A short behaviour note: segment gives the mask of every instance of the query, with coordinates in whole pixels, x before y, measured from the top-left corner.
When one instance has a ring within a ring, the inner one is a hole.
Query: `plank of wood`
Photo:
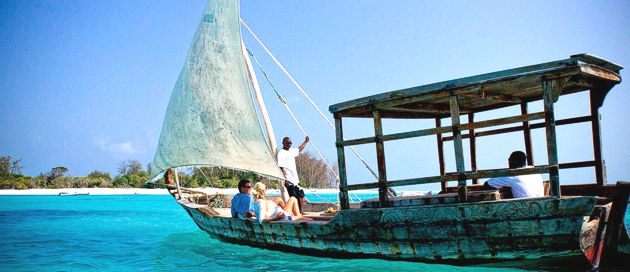
[[[386,181],[387,181],[385,153],[383,140],[382,137],[383,137],[382,122],[380,114],[378,110],[374,110],[373,115],[374,131],[376,142],[376,150],[378,171],[379,197],[381,207],[389,207],[390,205]]]
[[[548,158],[548,165],[557,165],[558,163],[557,149],[555,125],[554,108],[554,104],[557,99],[557,94],[554,88],[558,88],[558,86],[553,86],[559,83],[553,80],[544,80],[542,84],[544,103],[545,123],[546,139]],[[557,170],[550,172],[551,192],[552,196],[561,197],[559,176]]]
[[[340,194],[340,203],[341,209],[349,209],[349,199],[347,185],[347,180],[345,158],[345,153],[343,145],[337,145],[337,155],[339,171],[339,178],[340,186],[339,184]],[[343,130],[342,117],[338,116],[335,116],[336,140],[338,143],[343,141]]]
[[[421,94],[427,94],[431,92],[443,89],[475,84],[479,84],[488,81],[501,79],[507,77],[513,77],[517,75],[548,72],[550,70],[562,69],[569,66],[573,66],[577,64],[577,60],[572,59],[561,60],[534,65],[511,69],[452,80],[425,85],[380,94],[352,100],[345,102],[334,104],[329,107],[330,112],[334,113],[351,108],[364,106],[377,102]]]

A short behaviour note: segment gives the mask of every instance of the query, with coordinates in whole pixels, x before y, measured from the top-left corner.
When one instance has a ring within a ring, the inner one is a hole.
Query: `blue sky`
[[[0,154],[22,159],[25,174],[36,175],[56,166],[68,167],[71,175],[84,176],[94,169],[115,173],[118,162],[132,158],[147,164],[153,157],[169,97],[204,9],[205,1],[5,1],[0,1],[0,123]],[[630,1],[253,1],[243,0],[240,14],[324,111],[332,104],[372,94],[510,68],[567,58],[572,54],[588,52],[625,66],[630,66]],[[609,183],[630,178],[627,153],[630,149],[628,124],[630,88],[624,81],[607,96],[602,112],[603,144]],[[265,55],[264,51],[244,32],[244,43],[254,51],[328,160],[335,161],[334,134]],[[435,137],[427,137],[386,144],[388,175],[393,179],[437,175]],[[560,162],[593,159],[589,124],[560,127],[558,137]],[[505,167],[507,157],[513,149],[523,149],[521,134],[478,139],[479,168]],[[265,83],[261,83],[277,136],[301,137],[299,131]],[[586,95],[572,95],[559,99],[557,118],[585,115],[588,111],[588,100]],[[387,120],[383,125],[386,133],[431,127],[432,122]],[[561,171],[562,183],[593,182],[593,169]],[[370,120],[348,120],[347,138],[366,136],[373,132]],[[373,180],[356,159],[348,157],[350,183]],[[546,164],[544,130],[534,132],[536,164]],[[374,146],[366,145],[358,149],[375,168]],[[446,146],[448,171],[455,170],[450,141]],[[495,118],[496,114],[479,114],[479,120]],[[519,109],[505,109],[501,114],[515,114]],[[531,104],[532,111],[542,109],[541,104]]]

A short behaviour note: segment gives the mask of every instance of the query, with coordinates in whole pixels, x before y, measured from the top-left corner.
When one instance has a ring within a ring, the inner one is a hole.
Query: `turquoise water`
[[[415,271],[419,270],[446,271],[515,271],[507,269],[476,267],[463,267],[371,259],[348,260],[312,257],[253,248],[219,242],[209,237],[197,227],[181,207],[169,196],[128,195],[128,196],[0,196],[0,266],[2,271],[84,271],[88,270],[111,271],[171,271],[176,269],[186,271],[351,271]]]

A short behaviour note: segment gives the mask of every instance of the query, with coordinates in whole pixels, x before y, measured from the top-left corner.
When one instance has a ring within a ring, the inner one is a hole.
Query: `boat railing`
[[[387,192],[389,187],[434,183],[440,182],[443,192],[450,181],[457,181],[458,200],[467,203],[467,181],[478,184],[478,179],[533,174],[549,174],[551,196],[561,197],[559,169],[594,167],[596,184],[603,187],[606,183],[604,163],[601,146],[600,115],[599,110],[608,92],[622,80],[619,72],[622,67],[608,61],[586,54],[578,54],[567,59],[512,69],[388,92],[336,104],[329,107],[335,118],[337,153],[340,177],[340,202],[342,209],[349,209],[349,190],[378,188],[380,207],[388,207],[389,203]],[[396,180],[387,179],[384,142],[432,135],[436,136],[440,175]],[[522,130],[528,167],[516,169],[501,169],[481,170],[477,168],[476,139],[480,137],[508,133]],[[577,123],[591,123],[594,160],[572,162],[559,162],[555,127]],[[363,144],[375,144],[378,169],[378,182],[348,184],[344,148]],[[554,106],[561,95],[588,91],[590,115],[556,120]],[[435,119],[435,127],[426,129],[387,134],[383,133],[382,123],[384,118],[421,119]],[[342,118],[372,118],[374,125],[374,136],[344,140]],[[544,127],[547,153],[547,163],[535,165],[534,160],[531,130]],[[512,106],[521,106],[519,115],[480,121],[474,121],[475,113],[505,108]],[[444,145],[448,140],[453,142],[457,173],[445,172]],[[528,112],[528,103],[542,100],[543,110],[539,112]],[[469,140],[470,164],[467,170],[462,140]],[[442,119],[450,119],[450,125],[442,126]],[[460,121],[461,115],[467,117],[467,124]],[[520,125],[506,127],[516,123]]]

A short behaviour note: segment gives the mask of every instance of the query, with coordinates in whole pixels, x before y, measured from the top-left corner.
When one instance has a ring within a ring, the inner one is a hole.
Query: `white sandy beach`
[[[100,195],[168,195],[167,189],[125,188],[66,188],[64,189],[39,189],[17,190],[0,190],[0,195],[59,195],[60,193],[79,194]],[[194,188],[193,190],[212,194],[216,193],[225,194],[236,194],[237,190],[236,188],[225,189],[209,188]],[[338,189],[304,189],[305,193],[334,194],[338,193]],[[279,191],[275,189],[269,189],[269,195],[280,195]],[[364,193],[374,193],[376,191],[362,190],[360,191],[353,191],[353,193],[361,194]]]

